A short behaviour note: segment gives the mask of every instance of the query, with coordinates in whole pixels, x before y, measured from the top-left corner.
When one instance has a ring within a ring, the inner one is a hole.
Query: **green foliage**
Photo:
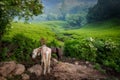
[[[19,47],[14,51],[15,58],[16,56],[17,61],[29,61],[31,53],[33,49],[39,46],[39,43],[38,42],[34,42],[32,39],[28,38],[23,35],[19,34],[18,34],[14,36],[12,42],[13,40],[14,44],[15,44]]]
[[[90,36],[94,38],[103,39],[111,39],[116,42],[119,42],[120,38],[119,39],[120,35],[120,23],[119,25],[120,21],[119,19],[112,19],[110,20],[99,22],[88,24],[84,26],[81,26],[83,27],[79,29],[67,30],[64,31],[64,34],[70,34],[72,35],[67,37],[79,38],[83,38],[90,37]]]
[[[27,59],[24,57],[21,58],[19,55],[31,57],[29,56],[33,48],[35,48],[39,46],[39,41],[41,37],[44,37],[47,41],[47,45],[51,47],[52,46],[62,46],[64,41],[65,42],[64,50],[66,56],[76,57],[77,58],[86,60],[101,64],[112,68],[118,71],[120,71],[120,58],[119,60],[120,54],[120,49],[119,51],[120,45],[120,29],[119,20],[114,19],[112,20],[102,22],[94,23],[86,25],[80,29],[66,30],[64,30],[63,25],[66,23],[62,21],[52,21],[37,23],[27,24],[19,23],[12,23],[12,27],[9,34],[5,34],[4,38],[2,39],[7,40],[3,42],[6,44],[8,44],[1,48],[3,48],[3,50],[2,51],[0,47],[0,54],[2,54],[2,59],[0,55],[0,59],[7,60],[7,59],[11,60],[11,59],[13,60],[30,62],[29,58]],[[14,53],[9,58],[8,56],[8,52],[10,52],[10,51]],[[91,38],[86,39],[86,37],[90,37],[91,36],[93,40],[91,42]],[[96,64],[96,66],[99,70],[99,65]],[[63,41],[61,43],[57,40]],[[13,47],[12,51],[10,48],[10,47]],[[15,36],[15,35],[19,33],[19,35]],[[13,46],[7,46],[10,45],[14,45],[14,47]],[[56,57],[55,55],[52,56]],[[7,55],[6,53],[7,51]]]
[[[49,20],[58,20],[58,15],[54,14],[50,13],[52,14],[48,14],[46,19]]]
[[[98,0],[98,3],[92,8],[90,8],[87,16],[87,19],[89,23],[92,22],[100,21],[107,20],[113,18],[119,18],[120,16],[120,7],[119,3],[120,5],[120,0],[113,0],[115,1],[111,0]]]
[[[72,14],[74,15],[70,14],[72,15],[67,15],[66,18],[67,23],[68,23],[67,27],[74,27],[79,26],[80,27],[81,26],[82,18],[80,14]]]
[[[21,80],[23,78],[19,75],[14,75],[16,76],[7,77],[7,80]]]
[[[58,41],[54,40],[52,41],[46,45],[53,47],[58,47],[59,45]]]
[[[0,60],[5,60],[6,58],[8,49],[6,47],[2,49],[2,53],[0,58],[2,58]]]
[[[66,40],[64,47],[65,45],[64,51],[65,49],[65,56],[76,57],[77,58],[86,60],[94,62],[96,61],[96,55],[97,57],[96,52],[97,50],[96,49],[90,41],[86,40],[68,40],[67,42]]]
[[[28,61],[29,62],[31,57],[30,56],[32,52],[33,49],[39,46],[39,42],[33,41],[32,39],[28,38],[25,36],[21,34],[16,34],[12,39],[12,40],[6,47],[5,45],[5,49],[4,47],[2,53],[1,51],[2,57],[3,59],[1,60],[15,60],[19,62],[23,62],[26,61],[27,62]],[[12,46],[9,47],[9,45],[11,45],[12,43]],[[7,48],[9,51],[6,51]],[[8,54],[11,53],[11,55]],[[14,49],[11,49],[12,48]]]
[[[102,69],[100,64],[96,63],[95,62],[94,68],[102,72],[103,73],[105,73],[105,70]]]
[[[112,68],[116,70],[116,71],[120,71],[120,63],[119,65],[120,59],[119,60],[120,54],[120,52],[119,47],[120,49],[120,44],[116,43],[111,40],[105,40],[97,39],[93,39],[91,36],[90,38],[81,40],[76,39],[72,40],[69,40],[65,42],[65,49],[64,47],[65,56],[74,57],[80,59],[91,61],[96,63],[100,63],[101,64]]]
[[[41,0],[34,0],[36,1],[32,0],[28,0],[30,1],[24,0],[1,0],[0,3],[0,41],[3,35],[10,27],[10,23],[14,18],[14,17],[18,16],[19,18],[19,19],[23,17],[23,19],[24,17],[26,21],[27,20],[33,16],[33,15],[37,15],[42,13],[43,6],[42,5],[39,1]]]
[[[43,38],[47,39],[48,43],[49,42],[53,40],[55,36],[54,32],[51,31],[50,27],[53,27],[50,25],[45,24],[47,23],[35,23],[29,24],[19,23],[21,22],[15,23],[13,21],[11,29],[10,28],[9,33],[4,35],[4,39],[5,38],[9,39],[8,38],[10,39],[14,37],[14,35],[18,34],[22,34],[21,33],[28,37],[28,38],[32,38],[31,39],[39,41],[41,37],[45,37]],[[48,37],[49,35],[49,39]]]

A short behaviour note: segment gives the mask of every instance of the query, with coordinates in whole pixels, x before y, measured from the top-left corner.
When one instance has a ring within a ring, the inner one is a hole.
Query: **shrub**
[[[109,39],[107,40],[99,39],[87,38],[89,39],[85,39],[79,40],[80,39],[67,40],[65,43],[64,52],[65,56],[74,57],[80,59],[86,60],[97,63],[113,68],[115,70],[120,71],[120,61],[119,56],[120,58],[120,45],[117,43],[116,43]]]
[[[15,60],[19,62],[27,62],[28,60],[28,63],[31,57],[30,56],[32,52],[33,49],[39,46],[39,43],[36,41],[31,40],[33,39],[28,38],[25,36],[21,34],[16,34],[12,39],[11,41],[8,45],[4,46],[6,48],[3,48],[3,50],[1,54],[2,54],[2,58],[6,58],[1,60]],[[8,56],[10,52],[11,54],[11,55],[7,57],[7,54]],[[10,45],[12,46],[9,46]]]
[[[53,40],[47,44],[47,46],[54,47],[58,47],[59,45],[57,40]]]
[[[96,49],[91,42],[89,42],[86,40],[69,40],[65,42],[65,46],[64,53],[65,51],[65,56],[75,57],[81,59],[87,60],[95,62],[96,56],[95,52],[96,54]]]
[[[82,22],[83,17],[79,14],[70,14],[72,15],[67,15],[66,18],[67,24],[68,22],[67,28],[72,28],[73,26],[73,28],[77,26],[78,27],[80,27]]]

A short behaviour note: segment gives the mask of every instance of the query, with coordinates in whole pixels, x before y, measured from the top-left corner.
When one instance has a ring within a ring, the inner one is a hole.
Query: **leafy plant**
[[[39,1],[40,0],[34,0],[36,1],[30,0],[29,1],[23,0],[1,0],[0,3],[0,16],[1,14],[0,19],[0,40],[1,40],[4,34],[10,27],[11,22],[14,18],[14,17],[18,16],[20,18],[18,19],[24,18],[26,22],[28,19],[29,21],[29,17],[30,19],[33,15],[37,15],[42,13],[43,6],[42,5]]]
[[[66,20],[68,24],[67,26],[70,28],[74,27],[78,26],[76,27],[80,26],[79,27],[81,26],[82,18],[80,14],[75,14],[73,15],[68,15],[66,16]]]
[[[3,59],[1,60],[15,60],[19,62],[27,62],[28,60],[28,63],[31,57],[30,55],[31,55],[33,49],[39,46],[39,42],[35,41],[31,40],[33,39],[28,38],[25,36],[21,34],[16,34],[12,39],[11,43],[10,42],[7,46],[11,45],[12,44],[13,45],[9,47],[5,47],[2,52],[2,57]],[[10,52],[11,54],[8,58],[7,56]],[[11,51],[12,46],[13,48]],[[14,47],[15,45],[15,49]],[[8,51],[9,49],[9,53]]]
[[[102,64],[102,65],[110,67],[117,71],[120,71],[120,62],[119,64],[120,60],[119,58],[120,56],[120,49],[119,51],[120,45],[116,43],[109,39],[108,40],[98,39],[93,39],[91,36],[90,38],[81,40],[75,39],[71,40],[67,40],[65,43],[65,47],[64,50],[65,56],[74,57],[80,59],[86,60],[96,63]]]

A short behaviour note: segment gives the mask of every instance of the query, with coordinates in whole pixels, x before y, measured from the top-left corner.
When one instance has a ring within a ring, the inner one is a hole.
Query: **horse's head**
[[[34,59],[38,56],[40,55],[41,49],[42,48],[37,48],[33,50],[32,55],[33,60]]]
[[[51,47],[52,53],[56,53],[57,51],[56,47],[53,47],[52,49]]]
[[[58,47],[52,47],[51,49],[53,54],[54,52],[57,56],[58,60],[62,59],[62,49]]]

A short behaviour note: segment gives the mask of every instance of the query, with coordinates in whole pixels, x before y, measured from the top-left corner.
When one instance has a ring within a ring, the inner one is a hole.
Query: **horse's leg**
[[[48,58],[48,67],[47,65],[48,69],[48,73],[50,73],[50,63],[51,57],[51,53],[49,53]]]
[[[63,59],[62,58],[62,51],[59,47],[58,50],[59,60]]]
[[[46,59],[44,55],[44,69],[43,74],[45,75],[46,74],[46,70],[47,66],[46,63]]]
[[[60,54],[58,49],[56,47],[56,54],[59,61],[60,59]]]
[[[43,69],[44,65],[44,56],[45,55],[41,54],[41,66]]]
[[[44,63],[44,71],[43,73],[45,76],[46,72],[46,66],[47,68],[46,63]]]

